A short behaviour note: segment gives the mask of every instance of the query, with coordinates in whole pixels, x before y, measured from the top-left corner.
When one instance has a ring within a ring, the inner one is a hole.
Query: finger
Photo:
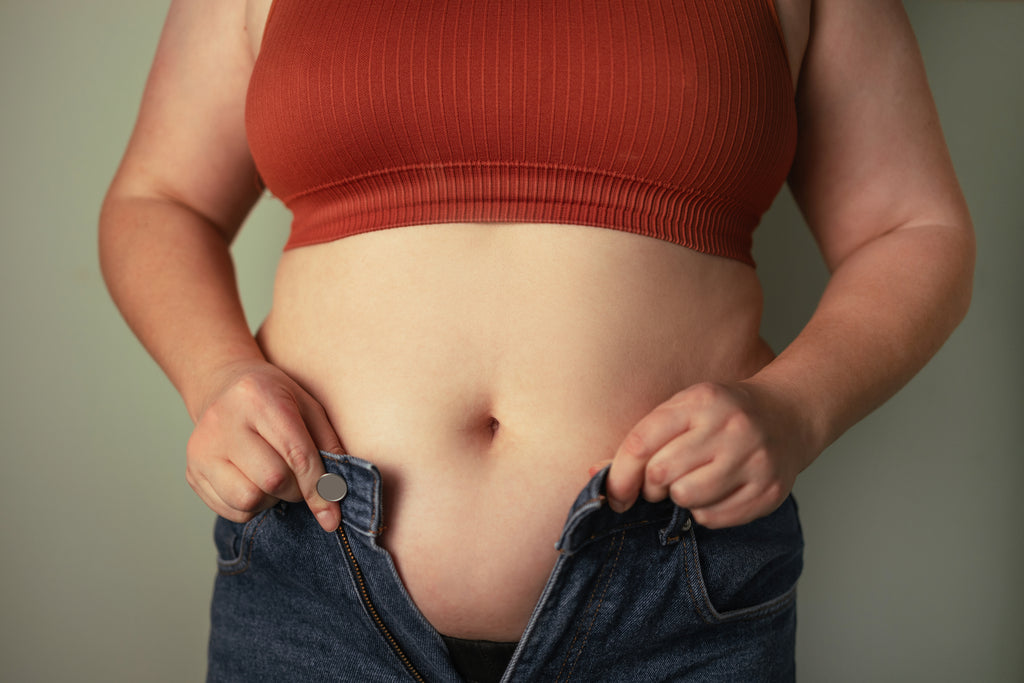
[[[302,410],[302,417],[315,445],[320,449],[333,454],[339,454],[344,453],[344,448],[324,409],[321,404],[312,399]]]
[[[190,486],[206,506],[219,516],[234,522],[244,523],[252,517],[251,513],[242,513],[232,508],[226,504],[213,487],[209,480],[203,476],[195,474],[192,470],[186,470],[186,479]]]
[[[323,529],[330,532],[336,531],[340,523],[340,508],[337,504],[325,500],[316,492],[316,482],[325,471],[319,452],[300,414],[298,404],[291,402],[281,405],[277,414],[260,425],[257,431],[281,457],[293,474],[303,498]]]
[[[737,471],[724,467],[717,463],[712,463],[696,469],[673,481],[669,487],[669,494],[676,505],[693,510],[711,507],[737,494],[747,483]]]
[[[303,494],[293,472],[272,446],[263,439],[258,439],[260,446],[246,449],[244,456],[237,458],[234,463],[241,473],[262,491],[278,499],[293,502],[303,501]]]
[[[716,529],[742,525],[754,520],[771,510],[762,511],[763,506],[761,497],[757,495],[756,487],[749,485],[744,485],[736,490],[726,497],[714,504],[698,508],[689,508],[691,515],[696,523],[707,528]]]
[[[279,500],[263,491],[246,477],[233,463],[225,460],[217,460],[207,463],[205,471],[193,477],[189,477],[189,482],[200,497],[216,514],[235,522],[246,522],[259,512],[273,506]]]
[[[642,490],[643,499],[653,502],[662,500],[669,496],[669,487],[672,483],[690,472],[711,462],[713,455],[709,448],[706,436],[698,430],[691,429],[670,441],[651,457],[646,467]]]
[[[609,505],[617,512],[622,512],[632,506],[638,496],[645,478],[646,467],[651,457],[667,443],[690,427],[689,414],[685,411],[671,408],[663,404],[657,408],[640,421],[626,437],[615,454],[606,484]]]

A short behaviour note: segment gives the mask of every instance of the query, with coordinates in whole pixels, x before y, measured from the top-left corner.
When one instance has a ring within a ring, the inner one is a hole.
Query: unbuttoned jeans
[[[694,524],[687,512],[668,501],[651,503],[641,500],[623,515],[612,512],[602,497],[607,469],[592,477],[572,507],[557,546],[558,558],[504,677],[505,682],[546,681],[700,681],[745,682],[794,680],[795,620],[795,585],[801,571],[803,541],[795,502],[790,496],[775,513],[740,527],[714,531]],[[383,529],[380,472],[370,463],[352,456],[322,453],[327,471],[342,475],[348,484],[339,531],[325,534],[304,503],[281,503],[242,525],[218,518],[215,528],[219,572],[213,597],[208,681],[460,681],[441,638],[412,602],[388,553],[377,541]],[[508,543],[516,543],[516,529],[508,529]]]

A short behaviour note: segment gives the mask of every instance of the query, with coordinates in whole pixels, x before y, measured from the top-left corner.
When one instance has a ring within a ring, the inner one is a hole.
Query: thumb
[[[344,454],[344,448],[323,407],[317,402],[313,401],[311,406],[304,411],[303,419],[316,447],[321,450],[334,454]]]

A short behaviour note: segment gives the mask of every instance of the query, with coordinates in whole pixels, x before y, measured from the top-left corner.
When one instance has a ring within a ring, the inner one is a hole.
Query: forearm
[[[228,243],[216,226],[183,205],[161,198],[110,198],[104,205],[100,228],[100,254],[103,273],[112,296],[129,325],[178,389],[193,420],[197,418],[215,387],[218,371],[231,363],[264,359],[248,327],[239,298]]]
[[[975,248],[969,227],[924,226],[895,229],[858,248],[835,269],[816,311],[802,332],[776,359],[748,381],[779,397],[798,418],[809,459],[799,464],[802,469],[841,434],[897,392],[927,363],[963,317],[969,304]]]

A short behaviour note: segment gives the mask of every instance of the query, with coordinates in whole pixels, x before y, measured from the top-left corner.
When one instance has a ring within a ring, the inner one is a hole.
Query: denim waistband
[[[655,524],[660,525],[658,540],[662,545],[678,541],[680,531],[688,528],[690,517],[687,511],[677,506],[669,499],[652,503],[641,498],[629,509],[622,513],[616,513],[606,503],[605,484],[610,467],[605,467],[591,478],[572,506],[556,548],[560,553],[571,555],[589,543],[625,529]]]
[[[348,485],[347,493],[340,503],[343,524],[352,531],[368,536],[377,536],[383,531],[382,488],[382,480],[380,472],[376,466],[369,462],[346,454],[337,454],[319,451],[327,472],[340,475]]]
[[[626,528],[657,524],[662,525],[657,536],[662,545],[678,541],[680,532],[688,529],[691,520],[687,511],[674,505],[669,499],[653,504],[640,498],[635,505],[623,513],[616,513],[606,504],[605,483],[610,468],[606,467],[593,476],[582,490],[569,510],[568,517],[555,548],[562,554],[571,555],[589,543]],[[383,531],[382,488],[382,477],[377,467],[368,461],[345,454],[336,454],[320,451],[327,471],[342,476],[348,485],[348,491],[341,503],[342,521],[350,530],[368,536],[377,536]]]

